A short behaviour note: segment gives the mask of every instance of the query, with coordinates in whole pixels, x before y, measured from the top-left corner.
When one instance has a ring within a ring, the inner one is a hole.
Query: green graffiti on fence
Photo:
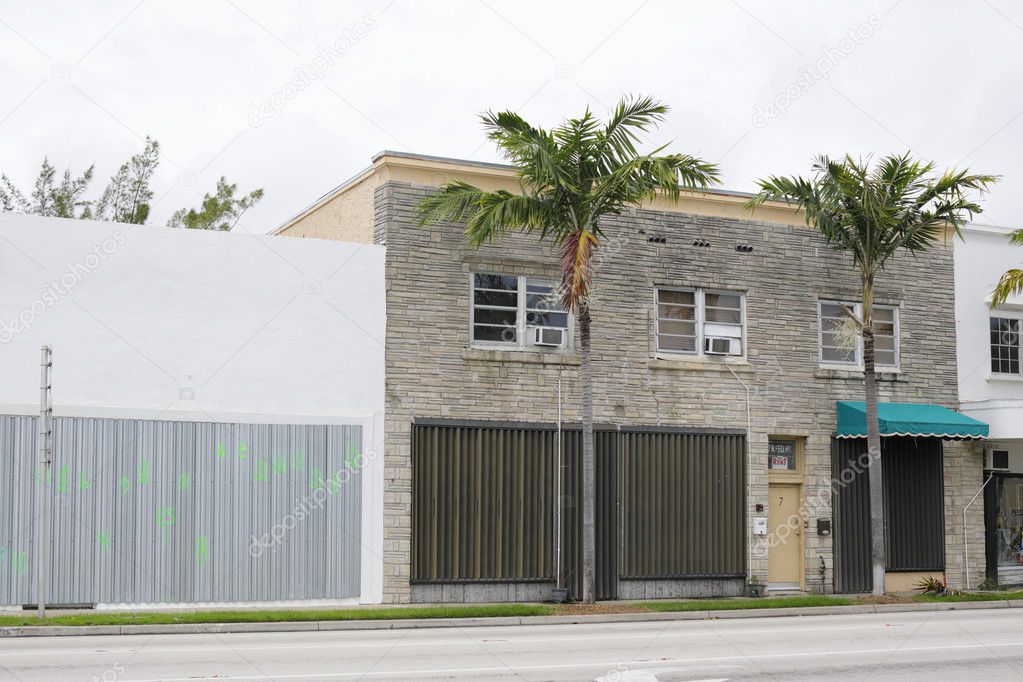
[[[287,469],[287,462],[286,458],[275,455],[273,459],[273,473],[274,477],[286,475]]]
[[[83,491],[90,489],[90,484],[88,480],[84,474],[79,474],[78,481],[79,489]]]
[[[130,487],[130,481],[128,477],[122,474],[119,481],[119,485],[121,489],[122,494],[128,494]]]
[[[174,507],[159,507],[157,515],[157,523],[161,530],[161,544],[167,544],[168,534],[168,529],[174,525],[176,519]]]
[[[58,484],[59,492],[64,493],[68,492],[70,484],[71,474],[71,466],[62,465],[59,469]]]
[[[28,558],[27,551],[17,551],[12,558],[12,564],[16,573],[23,574],[27,572],[28,568]]]
[[[138,466],[137,478],[139,485],[144,485],[150,483],[151,479],[151,468],[150,461],[143,459]]]
[[[253,475],[253,480],[257,482],[267,482],[269,477],[269,465],[267,461],[260,457],[256,457]]]
[[[191,481],[189,474],[185,473],[182,473],[179,475],[177,489],[180,491],[186,491],[190,489]]]
[[[105,551],[106,553],[110,553],[110,537],[109,532],[105,531],[101,531],[97,533],[96,539],[100,546],[101,550]]]
[[[208,537],[204,535],[198,537],[196,540],[196,560],[199,565],[205,565],[208,561]]]

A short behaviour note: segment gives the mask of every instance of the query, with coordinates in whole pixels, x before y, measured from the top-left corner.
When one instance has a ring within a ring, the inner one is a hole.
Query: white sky
[[[58,168],[96,164],[95,196],[119,164],[141,148],[146,133],[162,142],[164,157],[156,182],[155,220],[162,223],[175,208],[196,203],[222,173],[245,189],[265,187],[265,201],[243,219],[240,229],[264,233],[367,164],[375,152],[388,149],[483,160],[499,160],[482,135],[475,114],[488,108],[515,110],[545,127],[590,105],[601,115],[624,92],[651,94],[673,106],[669,121],[652,139],[720,163],[728,189],[751,190],[754,179],[769,173],[806,172],[815,153],[881,154],[909,149],[926,160],[1005,176],[984,202],[986,211],[977,222],[1017,226],[1023,223],[1023,87],[1023,7],[1008,0],[889,0],[870,2],[622,0],[618,2],[500,2],[496,0],[321,2],[138,0],[101,2],[0,0],[0,170],[27,187],[45,153]],[[269,115],[255,116],[260,104],[277,98],[298,69],[318,76]],[[340,40],[341,50],[325,69],[314,58]],[[819,62],[830,74],[799,78],[804,67]],[[764,112],[779,96],[788,99],[780,116]],[[858,42],[846,38],[859,28]]]

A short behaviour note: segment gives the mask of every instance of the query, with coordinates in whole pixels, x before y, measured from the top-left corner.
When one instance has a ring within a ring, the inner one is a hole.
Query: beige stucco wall
[[[373,243],[373,198],[374,192],[382,177],[378,174],[370,173],[353,182],[330,198],[312,207],[292,220],[279,230],[277,234],[287,236],[313,238],[362,243]]]

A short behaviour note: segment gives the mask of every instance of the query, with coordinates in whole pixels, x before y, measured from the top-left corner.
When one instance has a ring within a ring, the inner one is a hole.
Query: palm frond
[[[848,154],[840,160],[821,155],[813,161],[811,178],[773,176],[759,181],[760,192],[746,204],[753,211],[768,200],[789,201],[804,211],[807,224],[814,226],[832,247],[852,253],[854,260],[866,276],[872,277],[899,249],[915,254],[925,251],[943,238],[949,226],[959,234],[966,221],[983,209],[969,194],[985,191],[998,177],[959,171],[949,171],[938,177],[933,176],[934,163],[921,163],[906,153],[882,158],[875,163],[871,158],[855,159]]]
[[[566,173],[558,143],[553,133],[532,126],[516,113],[508,111],[497,113],[487,112],[481,116],[488,138],[494,142],[507,160],[517,167],[520,177],[525,183],[535,185],[555,184],[570,181],[571,176]]]
[[[605,153],[609,152],[621,161],[637,153],[636,146],[640,138],[637,131],[644,132],[662,122],[669,110],[667,106],[649,97],[625,97],[616,105],[602,133],[600,141],[601,151]]]
[[[1023,293],[1023,269],[1010,269],[1002,275],[992,295],[991,308],[1002,305],[1012,296]]]
[[[462,181],[453,181],[441,186],[438,191],[424,198],[419,205],[419,221],[421,226],[429,223],[465,221],[465,233],[468,241],[475,246],[492,241],[507,230],[514,229],[529,231],[536,229],[544,229],[551,216],[547,205],[535,197],[514,194],[505,190],[485,191]]]
[[[586,299],[592,279],[592,257],[598,238],[594,232],[587,230],[575,230],[562,242],[559,257],[562,276],[562,300],[566,308],[570,311],[575,311]]]
[[[626,97],[616,106],[606,122],[601,122],[589,109],[549,130],[529,124],[523,117],[511,111],[489,112],[480,115],[488,138],[495,143],[504,157],[516,167],[521,192],[486,191],[461,181],[447,182],[419,204],[419,221],[422,225],[438,222],[463,222],[467,241],[475,247],[490,242],[508,230],[538,232],[541,241],[551,242],[560,248],[567,306],[571,308],[584,303],[591,279],[590,259],[603,237],[602,218],[620,214],[628,207],[639,206],[661,193],[676,201],[682,191],[699,190],[718,182],[718,166],[692,155],[663,153],[665,146],[644,155],[637,151],[641,134],[660,124],[669,108],[649,97]]]

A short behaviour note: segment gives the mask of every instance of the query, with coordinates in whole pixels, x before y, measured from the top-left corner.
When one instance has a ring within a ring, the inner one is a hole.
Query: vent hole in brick
[[[647,238],[648,243],[663,244],[667,244],[667,238],[663,235],[654,235]]]
[[[711,246],[711,244],[708,240],[702,239],[697,239],[693,241],[693,247],[707,248]]]
[[[750,253],[754,250],[753,246],[748,243],[738,243],[735,248],[736,251],[742,253]]]

